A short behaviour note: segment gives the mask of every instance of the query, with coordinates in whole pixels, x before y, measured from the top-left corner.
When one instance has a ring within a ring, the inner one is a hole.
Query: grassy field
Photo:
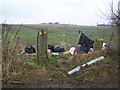
[[[111,34],[111,29],[108,27],[92,27],[92,26],[88,28],[87,26],[68,26],[52,25],[23,25],[25,26],[21,26],[19,32],[19,36],[21,41],[24,41],[30,43],[35,44],[36,40],[36,35],[37,31],[38,30],[32,29],[37,27],[38,28],[44,27],[43,28],[47,27],[48,31],[48,44],[53,44],[53,45],[57,44],[61,42],[64,42],[70,45],[70,46],[74,46],[79,34],[78,32],[81,31],[89,37],[94,40],[96,39],[96,37],[104,39],[104,42],[108,42],[109,39],[112,33]],[[20,27],[16,25],[17,26],[12,26],[11,31],[11,38],[14,38],[14,36],[16,32],[16,30]]]
[[[100,54],[100,51],[88,54],[80,55],[80,58],[77,60],[72,56],[69,54],[64,56],[61,52],[58,57],[50,54],[49,57],[47,69],[44,71],[40,64],[39,65],[36,61],[36,56],[32,56],[26,55],[15,56],[15,62],[14,60],[10,69],[9,67],[10,73],[9,77],[5,82],[4,80],[3,86],[6,87],[32,87],[36,88],[43,87],[67,87],[72,88],[77,87],[82,88],[107,87],[111,87],[112,88],[117,87],[118,75],[118,66],[117,53],[115,49],[116,46],[117,48],[117,40],[115,35],[112,42],[112,46],[104,60],[79,71],[71,75],[68,75],[67,72],[73,68],[77,66],[93,59],[104,54],[101,52]],[[48,44],[53,44],[54,46],[56,45],[58,46],[63,44],[64,43],[68,46],[68,50],[71,46],[75,46],[75,44],[79,34],[78,32],[81,31],[86,35],[92,39],[94,40],[98,37],[104,40],[104,42],[108,43],[110,38],[112,34],[112,31],[110,27],[106,27],[86,26],[78,26],[58,25],[48,25],[44,24],[46,25],[22,25],[21,27],[18,25],[11,25],[11,30],[9,35],[10,37],[11,43],[12,43],[16,33],[19,28],[19,32],[18,35],[20,39],[19,38],[19,43],[20,47],[17,49],[19,50],[23,48],[27,44],[31,44],[36,45],[36,36],[37,30],[33,29],[36,28],[47,28],[48,32]],[[53,68],[53,66],[54,66],[62,72],[62,73],[67,76],[65,77]],[[15,84],[16,81],[19,84]]]

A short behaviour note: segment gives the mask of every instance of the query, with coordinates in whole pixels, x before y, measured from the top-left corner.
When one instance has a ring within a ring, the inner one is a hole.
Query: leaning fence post
[[[48,56],[47,51],[47,39],[48,35],[47,34],[47,30],[41,29],[40,28],[37,32],[37,59],[39,64],[42,64],[43,67],[47,65]]]

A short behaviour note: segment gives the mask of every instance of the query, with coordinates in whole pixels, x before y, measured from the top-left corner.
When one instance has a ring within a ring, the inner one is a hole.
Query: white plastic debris
[[[68,72],[69,75],[80,70],[82,68],[91,64],[95,63],[96,62],[104,59],[104,56],[101,56],[97,58],[86,63],[82,65],[78,66],[75,68],[69,71]]]
[[[90,52],[94,51],[93,48],[90,48],[89,50]]]
[[[48,51],[46,52],[51,53],[51,50],[49,49],[46,50]]]
[[[75,47],[71,47],[69,51],[71,55],[72,54],[73,56],[75,49]]]
[[[102,50],[106,49],[107,44],[105,43],[103,43],[102,46]]]
[[[24,53],[25,53],[24,49],[17,55],[20,55]]]
[[[82,68],[79,66],[75,68],[68,72],[69,75],[80,70]]]
[[[52,53],[52,55],[59,55],[59,53]]]
[[[104,56],[101,56],[97,58],[88,62],[87,61],[87,65],[89,65],[101,60],[104,59]]]
[[[82,66],[81,64],[81,67],[85,67],[86,65],[87,64],[83,64]]]
[[[93,48],[90,48],[88,53],[90,53],[94,51]]]

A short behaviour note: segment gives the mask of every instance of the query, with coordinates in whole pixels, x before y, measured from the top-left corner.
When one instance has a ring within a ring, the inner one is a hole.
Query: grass
[[[71,45],[75,45],[75,43],[79,34],[78,31],[81,31],[86,34],[86,35],[94,40],[95,40],[96,37],[103,38],[104,40],[108,40],[110,35],[111,35],[110,28],[104,27],[105,28],[98,27],[94,28],[90,27],[92,28],[81,27],[83,28],[79,27],[76,27],[78,26],[74,27],[58,26],[46,26],[48,29],[48,43],[51,44],[55,45],[59,43],[60,42],[64,42],[71,46]],[[21,41],[23,41],[34,44],[35,42],[36,44],[36,35],[37,31],[32,28],[24,27],[26,26],[21,26],[20,30],[19,31],[19,36]],[[11,39],[13,39],[16,32],[19,27],[20,26],[12,26],[11,31],[10,35],[11,34],[12,34],[11,37]],[[43,27],[42,25],[41,27]]]
[[[21,41],[24,41],[28,43],[35,43],[36,37],[36,31],[30,28],[25,27],[21,26],[19,30],[18,36],[19,36]],[[20,26],[12,26],[10,36],[11,34],[11,40],[13,40],[16,33],[19,27]]]
[[[114,50],[110,50],[112,51],[109,51],[109,55],[106,58],[105,56],[105,60],[97,63],[79,71],[69,76],[70,75],[67,75],[68,70],[70,70],[75,67],[86,62],[88,61],[86,60],[91,60],[91,58],[89,57],[83,57],[83,61],[78,62],[77,60],[70,61],[70,62],[68,61],[71,56],[72,55],[65,55],[61,54],[58,56],[53,55],[49,55],[48,65],[45,73],[42,70],[42,65],[41,65],[36,62],[36,58],[34,57],[21,56],[22,60],[22,61],[21,65],[23,74],[16,79],[22,79],[23,82],[28,79],[31,79],[27,81],[29,82],[29,81],[33,79],[38,80],[38,82],[45,79],[46,80],[50,79],[51,80],[61,79],[66,80],[61,74],[54,70],[53,66],[54,66],[59,69],[62,73],[66,74],[72,81],[70,82],[78,83],[78,85],[81,80],[87,80],[98,84],[103,82],[106,83],[111,82],[111,77],[114,81],[114,79],[117,79],[117,71],[116,66],[118,63],[117,56]],[[43,27],[47,27],[48,29],[48,44],[59,45],[60,45],[61,42],[65,42],[69,47],[74,46],[79,34],[78,31],[82,31],[83,32],[89,37],[94,40],[97,38],[95,37],[103,38],[104,40],[104,42],[108,42],[111,35],[111,29],[107,27],[88,27],[74,26],[56,26],[50,25],[46,26],[38,25],[23,25],[25,26],[21,26],[18,36],[20,37],[20,41],[25,42],[26,44],[30,43],[35,45],[36,43],[36,32],[38,32],[31,27],[36,27],[38,28]],[[10,40],[12,41],[14,38],[15,34],[17,31],[19,27],[20,26],[15,25],[15,26],[13,25],[11,29],[10,36],[11,34]],[[59,59],[63,59],[63,60],[60,64],[58,61]],[[107,67],[107,65],[113,66],[111,68]],[[27,78],[25,80],[23,79],[22,76]],[[105,67],[99,66],[102,65],[105,64]],[[12,79],[15,77],[13,76],[11,77],[13,77]],[[30,76],[31,74],[31,77]],[[31,78],[32,77],[32,79]]]

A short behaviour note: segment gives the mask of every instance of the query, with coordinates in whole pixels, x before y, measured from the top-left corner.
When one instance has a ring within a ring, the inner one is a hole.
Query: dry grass
[[[101,56],[105,56],[106,54],[106,50],[101,50],[97,51],[94,51],[90,53],[78,54],[75,55],[70,57],[68,61],[69,62],[75,61],[76,62],[79,64],[81,64],[94,59],[97,57]]]
[[[2,57],[3,63],[2,64],[3,68],[2,72],[3,70],[3,80],[5,80],[9,79],[10,75],[11,69],[14,69],[12,71],[17,73],[21,71],[20,65],[20,61],[21,61],[17,54],[18,54],[19,48],[19,41],[18,30],[16,33],[14,38],[14,42],[10,42],[10,32],[11,26],[10,26],[6,24],[1,25],[3,26],[2,29],[2,42],[3,40],[2,47]]]

